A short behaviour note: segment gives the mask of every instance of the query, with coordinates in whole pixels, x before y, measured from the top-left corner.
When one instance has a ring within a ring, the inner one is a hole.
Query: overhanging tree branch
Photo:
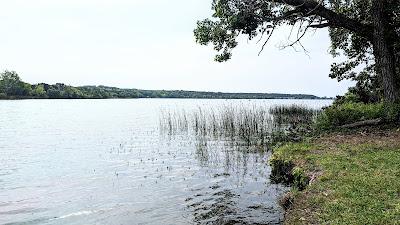
[[[305,15],[309,16],[313,15],[321,17],[328,21],[329,27],[338,28],[343,28],[355,33],[371,41],[372,41],[372,35],[373,29],[372,25],[368,24],[364,24],[356,20],[335,12],[325,7],[322,2],[318,2],[314,0],[265,0],[268,2],[272,2],[284,4],[289,5],[300,11]]]
[[[309,25],[310,28],[324,28],[332,26],[332,24],[328,22],[327,23],[313,24]]]

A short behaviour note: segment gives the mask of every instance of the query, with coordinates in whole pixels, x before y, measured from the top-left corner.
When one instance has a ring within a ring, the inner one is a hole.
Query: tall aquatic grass
[[[191,132],[196,135],[203,136],[207,136],[217,138],[229,138],[235,140],[240,140],[250,145],[264,145],[272,142],[277,133],[282,134],[286,134],[289,129],[295,124],[304,123],[310,123],[319,111],[315,110],[300,105],[280,106],[275,106],[271,107],[254,105],[250,106],[241,105],[237,106],[231,105],[225,105],[217,108],[198,107],[194,110],[188,112],[184,110],[177,110],[173,112],[169,111],[165,111],[161,113],[160,122],[160,127],[162,131],[171,134],[175,134],[183,132]]]
[[[280,124],[287,124],[291,125],[304,124],[308,124],[312,123],[315,118],[321,113],[321,109],[312,109],[307,107],[303,105],[298,105],[295,104],[291,105],[278,105],[274,106],[269,109],[269,113],[274,116],[274,122]]]

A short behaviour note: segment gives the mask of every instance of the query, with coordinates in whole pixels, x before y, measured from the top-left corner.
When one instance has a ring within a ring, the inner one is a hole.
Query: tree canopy
[[[152,90],[130,89],[102,86],[83,86],[75,87],[59,83],[51,85],[45,83],[35,84],[31,85],[22,81],[16,72],[4,71],[6,72],[0,73],[0,99],[28,99],[32,98],[45,99],[97,99],[120,98],[188,98],[211,99],[321,99],[315,95],[297,94],[260,93],[233,93],[211,92],[185,91],[181,90],[173,90],[169,91],[165,90]]]
[[[372,93],[378,97],[382,96],[386,101],[393,102],[399,100],[400,74],[400,1],[396,0],[213,0],[212,6],[213,12],[212,18],[203,20],[198,22],[194,34],[197,42],[203,45],[213,44],[217,54],[214,60],[221,62],[228,60],[232,57],[232,50],[238,45],[237,38],[241,35],[246,35],[250,39],[257,37],[264,41],[261,50],[270,39],[277,27],[282,26],[292,26],[291,35],[295,35],[295,40],[286,46],[302,45],[301,40],[308,31],[328,27],[331,40],[331,46],[330,53],[334,56],[343,55],[347,59],[340,63],[333,63],[331,68],[330,77],[340,80],[349,79],[357,81],[356,90]]]
[[[18,75],[15,71],[4,71],[4,72],[0,74],[0,98],[1,96],[2,95],[7,96],[21,96],[28,95],[31,91],[31,87],[29,84],[22,82]]]

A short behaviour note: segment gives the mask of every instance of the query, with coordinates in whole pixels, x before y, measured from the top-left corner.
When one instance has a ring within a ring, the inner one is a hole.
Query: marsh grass
[[[306,124],[311,123],[319,111],[299,105],[291,105],[287,106],[281,105],[272,107],[255,105],[250,106],[240,105],[225,105],[218,108],[197,107],[196,109],[188,112],[184,110],[166,111],[162,111],[160,119],[160,128],[162,132],[167,133],[171,135],[186,132],[201,136],[207,136],[217,138],[229,138],[233,140],[239,140],[249,145],[267,145],[274,141],[273,139],[279,134],[279,138],[291,132],[292,128],[298,126],[298,124]]]
[[[306,107],[307,106],[293,104],[288,106],[284,105],[280,105],[274,106],[269,109],[269,113],[274,116],[274,119],[275,123],[282,124],[291,124],[289,125],[298,124],[308,124],[312,123],[315,118],[321,113],[321,110],[313,109]]]

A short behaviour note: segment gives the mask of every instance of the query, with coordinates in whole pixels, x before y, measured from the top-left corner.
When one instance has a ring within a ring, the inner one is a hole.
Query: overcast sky
[[[212,48],[198,45],[194,42],[193,31],[197,20],[211,16],[211,0],[34,0],[0,1],[0,69],[16,70],[23,80],[32,83],[44,82],[49,83],[59,82],[74,85],[103,85],[129,88],[152,89],[174,89],[237,92],[307,93],[322,96],[333,96],[344,93],[350,83],[340,83],[328,77],[332,57],[328,54],[329,40],[326,30],[321,30],[314,34],[309,34],[303,45],[309,50],[309,56],[291,49],[279,50],[278,45],[287,42],[287,32],[279,29],[262,54],[257,56],[262,44],[252,41],[242,40],[238,48],[234,50],[232,60],[222,64],[213,61],[215,53]]]

